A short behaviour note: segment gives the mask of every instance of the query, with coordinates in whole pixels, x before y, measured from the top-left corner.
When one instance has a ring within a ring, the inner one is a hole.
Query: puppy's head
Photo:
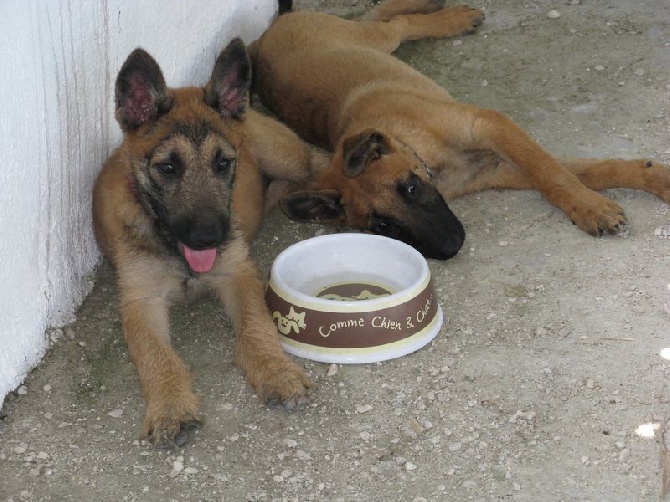
[[[169,248],[182,256],[192,271],[202,274],[212,269],[219,249],[231,235],[231,202],[233,185],[240,154],[241,136],[235,129],[244,116],[250,79],[250,63],[243,43],[236,38],[218,56],[209,82],[205,88],[167,89],[163,75],[156,61],[142,49],[137,49],[130,54],[121,69],[117,78],[115,91],[117,119],[124,133],[123,148],[129,157],[132,167],[129,183],[138,201]]]
[[[404,144],[376,130],[366,130],[342,140],[336,150],[330,166],[312,185],[292,193],[283,199],[280,204],[284,212],[293,219],[300,221],[337,223],[361,230],[401,240],[411,245],[428,257],[446,260],[456,255],[462,246],[465,238],[463,226],[450,209],[431,181],[431,173],[419,157]]]

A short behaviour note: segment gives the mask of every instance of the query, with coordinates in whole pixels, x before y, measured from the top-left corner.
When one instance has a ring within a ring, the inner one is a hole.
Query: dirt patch
[[[175,346],[194,370],[207,422],[193,444],[175,453],[159,451],[137,439],[144,410],[136,375],[123,344],[113,277],[107,265],[98,271],[96,288],[79,311],[74,324],[52,334],[59,339],[20,390],[5,401],[0,422],[0,497],[4,500],[236,500],[657,500],[663,481],[662,464],[668,469],[668,453],[659,445],[670,410],[670,361],[660,354],[670,346],[670,207],[651,195],[625,190],[611,190],[606,193],[624,207],[631,223],[627,236],[596,239],[577,231],[564,216],[532,192],[487,192],[458,200],[451,205],[467,227],[467,243],[459,256],[445,263],[429,262],[447,321],[436,341],[413,355],[380,364],[334,367],[300,360],[319,385],[307,410],[293,414],[263,407],[232,363],[232,330],[214,301],[175,310],[172,320]],[[488,19],[476,35],[441,41],[424,41],[403,46],[397,55],[444,85],[457,99],[505,111],[553,153],[561,155],[648,157],[670,162],[670,11],[665,0],[650,0],[631,7],[629,1],[520,2],[482,1]],[[293,224],[277,213],[269,219],[253,250],[264,274],[283,247],[321,231],[317,226]],[[298,1],[296,6],[353,15],[367,10],[364,1]],[[554,9],[560,17],[546,17]]]

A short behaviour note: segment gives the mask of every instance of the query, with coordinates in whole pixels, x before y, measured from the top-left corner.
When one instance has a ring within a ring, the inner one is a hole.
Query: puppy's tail
[[[379,3],[372,9],[362,16],[359,20],[364,21],[388,21],[394,17],[399,15],[418,14],[428,14],[445,8],[445,0],[387,0]]]
[[[293,0],[278,0],[278,14],[281,15],[287,12],[291,12],[293,8]]]

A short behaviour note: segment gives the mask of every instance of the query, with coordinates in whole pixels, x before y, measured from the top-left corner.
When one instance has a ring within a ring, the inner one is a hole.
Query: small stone
[[[365,432],[361,432],[360,435],[359,435],[362,440],[367,442],[368,441],[372,438],[372,436],[369,432],[363,431]]]
[[[297,458],[302,461],[307,461],[312,459],[311,455],[310,455],[306,452],[302,450],[297,450],[296,455]]]
[[[454,46],[461,46],[463,45],[463,41],[461,40],[456,40],[452,42],[453,47]]]
[[[196,474],[198,471],[198,469],[193,467],[187,467],[184,469],[184,473],[187,474]]]
[[[331,377],[337,374],[339,370],[339,366],[336,364],[331,364],[328,368],[327,372],[327,376],[330,377]]]
[[[583,456],[582,455],[581,460],[583,464],[587,464],[589,460],[589,457],[587,456]]]
[[[284,441],[285,445],[289,448],[294,448],[297,446],[298,442],[292,439],[288,439]]]
[[[499,246],[501,247],[505,247],[509,246],[509,242],[504,240],[500,240],[498,243]]]
[[[280,475],[276,475],[272,477],[274,481],[280,483],[278,482],[283,482],[284,478]]]
[[[371,405],[367,404],[365,405],[361,405],[357,406],[356,410],[357,411],[355,412],[360,414],[365,413],[373,409],[373,408]]]
[[[456,442],[454,443],[449,444],[448,448],[450,452],[456,452],[462,449],[462,443],[460,442]]]
[[[597,65],[593,68],[597,71],[603,71],[605,70],[605,66],[601,65]]]
[[[586,387],[589,389],[593,389],[594,387],[594,380],[591,378],[587,378],[586,383]]]
[[[179,460],[175,460],[173,463],[173,470],[176,472],[181,472],[183,469],[184,471],[184,466],[183,462]]]
[[[122,416],[123,414],[123,410],[121,409],[115,409],[108,412],[108,415],[114,418],[118,418]]]
[[[536,330],[536,336],[540,336],[540,337],[548,335],[547,334],[547,330],[543,327],[538,327]]]
[[[22,385],[18,388],[17,393],[19,395],[26,395],[28,391],[27,387],[24,385]]]
[[[561,15],[559,11],[555,10],[550,10],[547,14],[547,18],[554,19],[556,19],[560,17]]]
[[[51,392],[52,387],[51,384],[47,384],[43,386],[43,391],[48,393]]]
[[[18,454],[22,454],[26,452],[28,447],[26,443],[22,442],[21,442],[13,449],[14,453]]]
[[[417,465],[409,461],[407,461],[404,466],[407,471],[413,471],[417,469]]]
[[[639,77],[641,77],[645,75],[645,71],[642,69],[636,69],[634,72],[635,75]]]

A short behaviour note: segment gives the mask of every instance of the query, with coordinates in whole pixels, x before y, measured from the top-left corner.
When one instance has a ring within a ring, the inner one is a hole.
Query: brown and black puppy
[[[138,373],[147,407],[143,431],[153,441],[163,445],[183,444],[199,424],[198,399],[192,388],[190,372],[170,345],[169,306],[202,289],[216,293],[232,320],[236,336],[236,361],[261,399],[281,401],[288,409],[302,404],[312,381],[287,358],[279,343],[277,332],[264,301],[263,286],[248,255],[247,243],[260,224],[264,198],[264,177],[290,176],[290,170],[309,172],[309,165],[320,160],[290,129],[247,108],[247,98],[250,81],[250,64],[243,42],[235,39],[218,57],[207,87],[168,89],[158,64],[141,48],[131,53],[119,72],[116,84],[116,117],[124,133],[122,145],[108,159],[98,177],[93,194],[94,229],[100,248],[115,268],[119,285],[124,336]]]
[[[593,235],[618,232],[626,220],[621,207],[593,190],[621,187],[645,190],[670,203],[670,170],[664,165],[646,160],[557,159],[546,152],[517,125],[497,111],[455,102],[444,89],[390,54],[404,41],[455,36],[473,31],[485,19],[482,11],[464,6],[446,7],[440,0],[391,0],[383,2],[356,22],[317,12],[296,12],[280,15],[250,50],[254,69],[255,87],[262,100],[277,116],[303,137],[334,152],[330,166],[319,177],[284,200],[283,209],[296,220],[335,222],[403,240],[433,258],[448,259],[457,253],[464,242],[464,228],[444,202],[468,193],[494,188],[535,189],[561,210],[581,229]]]

